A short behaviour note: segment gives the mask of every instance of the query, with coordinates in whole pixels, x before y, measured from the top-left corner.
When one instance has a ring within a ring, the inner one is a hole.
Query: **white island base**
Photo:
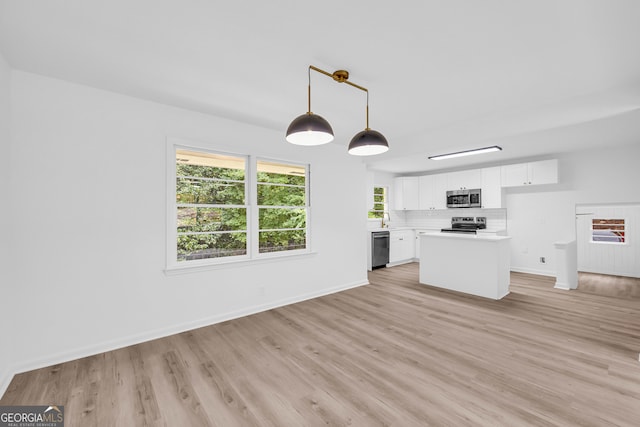
[[[502,298],[509,293],[510,274],[510,250],[509,241],[510,237],[478,234],[436,233],[425,233],[420,235],[420,254],[419,283],[497,300]]]

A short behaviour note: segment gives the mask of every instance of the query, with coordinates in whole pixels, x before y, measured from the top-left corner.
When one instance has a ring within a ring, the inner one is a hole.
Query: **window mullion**
[[[202,181],[215,182],[219,182],[226,183],[224,182],[235,183],[244,183],[246,180],[245,181],[229,179],[225,178],[218,178],[202,177],[186,175],[177,175],[176,178],[189,179],[193,179]]]
[[[252,258],[256,256],[259,252],[259,210],[257,207],[257,187],[258,183],[257,176],[257,160],[254,156],[250,156],[248,163],[249,170],[247,175],[248,179],[248,186],[249,196],[247,200],[249,220],[248,234],[249,252]]]
[[[172,143],[168,159],[172,160],[168,170],[169,209],[168,266],[198,266],[207,264],[258,258],[264,255],[269,256],[287,252],[291,254],[308,251],[310,222],[309,164],[262,159],[249,155],[218,152]],[[266,228],[263,235],[259,229],[261,225]],[[258,201],[272,205],[258,205]]]

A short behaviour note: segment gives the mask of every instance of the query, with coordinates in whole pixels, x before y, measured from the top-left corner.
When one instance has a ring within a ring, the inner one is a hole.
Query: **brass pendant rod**
[[[330,77],[340,83],[345,83],[368,93],[368,89],[364,87],[351,82],[347,80],[348,78],[348,72],[346,77],[338,77],[340,70],[333,73],[330,73],[324,70],[318,68],[310,64],[309,70],[313,70],[320,73]]]
[[[352,86],[368,93],[368,89],[367,89],[363,87],[348,81],[345,81],[343,82]]]
[[[367,93],[366,110],[366,126],[365,130],[370,130],[369,125],[369,93],[367,90],[366,95]]]
[[[309,68],[309,70],[313,70],[325,75],[329,77],[333,77],[334,76],[330,73],[316,67],[312,65],[310,65]]]
[[[368,89],[364,87],[348,81],[348,72],[341,70],[335,71],[333,74],[312,65],[309,65],[308,74],[309,81],[308,90],[308,113],[311,114],[311,104],[310,97],[311,99],[310,71],[313,70],[320,73],[325,75],[340,83],[345,83],[351,86],[366,92],[367,97],[366,106],[366,130],[369,130],[369,93]]]
[[[310,116],[311,112],[311,93],[310,74],[310,70],[308,70],[308,112],[307,112]]]

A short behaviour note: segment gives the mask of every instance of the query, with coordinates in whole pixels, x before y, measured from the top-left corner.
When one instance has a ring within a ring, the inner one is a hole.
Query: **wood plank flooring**
[[[512,272],[510,294],[502,300],[494,301],[419,285],[417,263],[372,271],[370,285],[176,335],[15,376],[0,405],[56,404],[65,405],[66,426],[300,426],[340,425],[367,426],[638,426],[640,422],[640,301],[573,291],[553,290],[554,279]]]
[[[640,298],[640,278],[607,275],[583,272],[579,272],[578,277],[580,290],[584,292],[607,296],[627,298]]]

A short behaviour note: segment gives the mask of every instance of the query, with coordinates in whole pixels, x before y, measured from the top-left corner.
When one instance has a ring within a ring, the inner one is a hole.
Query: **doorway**
[[[578,277],[579,287],[582,291],[597,293],[603,295],[626,297],[640,296],[640,203],[622,204],[582,204],[576,205],[576,226]]]

